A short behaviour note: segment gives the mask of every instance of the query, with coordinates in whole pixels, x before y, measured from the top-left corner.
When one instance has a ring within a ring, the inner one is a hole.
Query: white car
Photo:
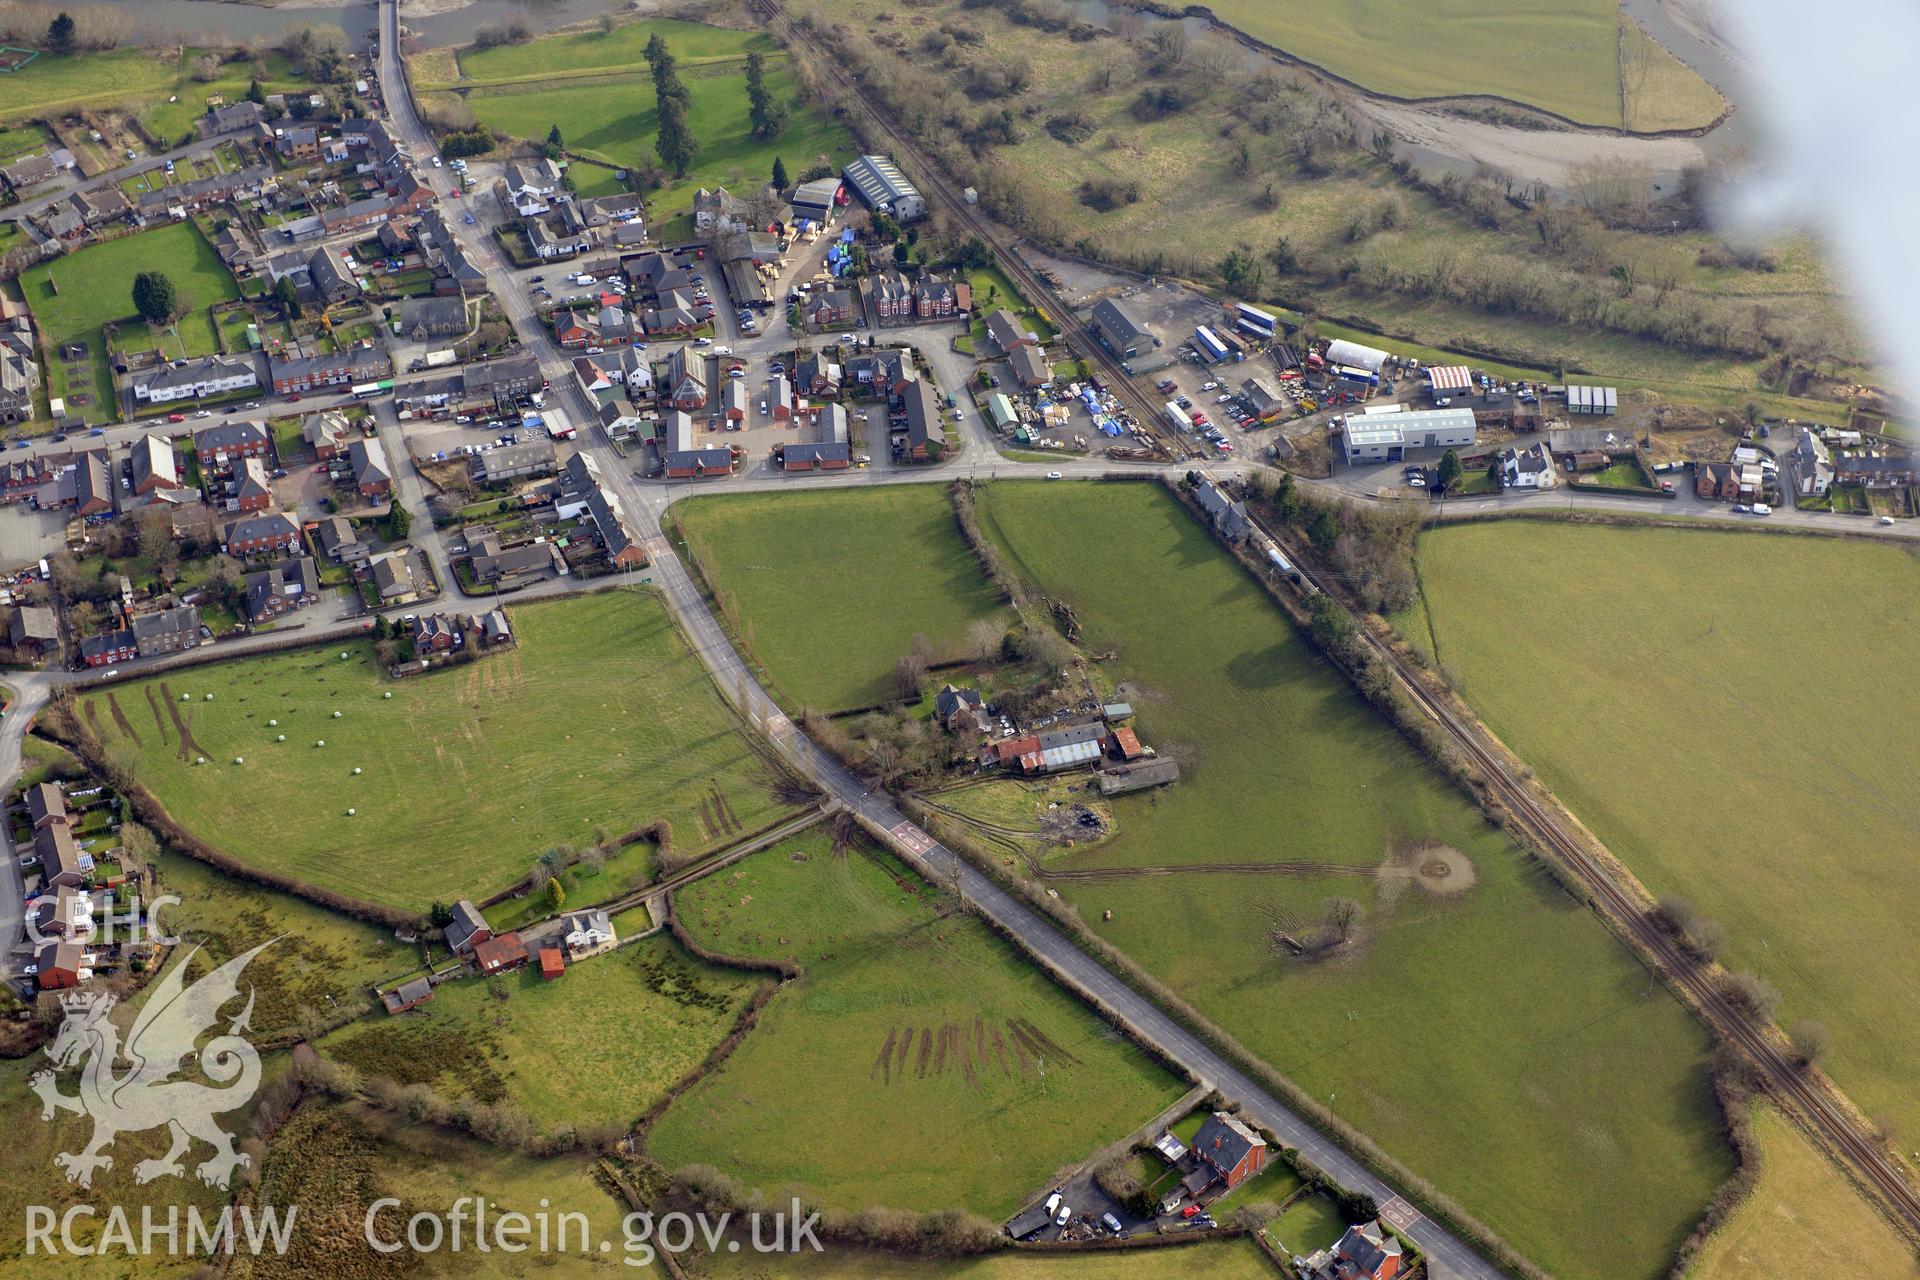
[[[1070,1219],[1072,1215],[1072,1211],[1070,1207],[1064,1204],[1060,1206],[1054,1218],[1054,1222],[1056,1226],[1064,1227]]]
[[[1882,515],[1879,519],[1879,524],[1883,526],[1891,526],[1895,524],[1895,519],[1889,515]]]
[[[699,337],[694,340],[694,345],[698,347],[705,347],[713,345],[713,340],[709,337]]]
[[[731,356],[733,353],[733,349],[727,345],[714,346],[714,354],[722,356]]]
[[[1050,480],[1059,480],[1063,478],[1061,471],[1054,470],[1046,473],[1046,478]]]
[[[1443,408],[1450,407],[1452,402],[1451,398],[1445,397],[1435,398],[1434,403],[1436,407]]]
[[[1220,389],[1220,384],[1216,381],[1208,381],[1202,384],[1201,389],[1204,392],[1211,392]]]

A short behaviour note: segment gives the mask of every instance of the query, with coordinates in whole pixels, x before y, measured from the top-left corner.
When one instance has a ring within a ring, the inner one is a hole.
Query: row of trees
[[[676,59],[659,33],[655,32],[649,39],[644,51],[651,70],[656,99],[658,131],[654,148],[661,162],[677,177],[684,177],[700,150],[700,141],[692,134],[688,121],[690,94],[678,73]]]

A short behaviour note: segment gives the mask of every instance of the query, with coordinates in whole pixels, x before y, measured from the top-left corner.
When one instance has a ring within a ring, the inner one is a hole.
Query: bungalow
[[[319,597],[319,582],[315,562],[310,556],[280,562],[245,576],[243,582],[250,622],[257,624],[267,622],[315,603]]]
[[[82,946],[75,941],[47,942],[38,952],[37,983],[42,990],[55,990],[77,987],[82,979],[82,974],[90,972],[85,967],[86,955]]]
[[[135,441],[131,447],[131,476],[132,492],[144,497],[160,489],[173,489],[181,487],[173,446],[169,439],[148,433]]]
[[[142,659],[178,652],[197,647],[201,641],[201,623],[197,608],[190,606],[177,606],[154,613],[138,615],[131,620],[130,627],[138,654]]]
[[[520,967],[528,961],[528,955],[521,936],[515,931],[495,936],[491,936],[475,945],[472,950],[472,959],[482,976],[489,976]]]
[[[1024,328],[1011,311],[1003,307],[995,310],[986,317],[987,334],[1001,351],[1009,355],[1019,347],[1036,344],[1036,338]]]
[[[1049,385],[1053,380],[1052,370],[1047,361],[1043,349],[1035,345],[1025,345],[1013,349],[1010,353],[1010,363],[1015,381],[1024,389],[1033,390]]]
[[[611,950],[617,945],[617,939],[609,912],[603,909],[595,909],[570,913],[565,916],[562,928],[568,956],[576,962]]]
[[[404,552],[390,552],[370,562],[370,575],[377,594],[383,601],[396,602],[413,596],[416,591],[412,568]]]
[[[85,638],[80,643],[80,653],[83,664],[90,668],[109,666],[137,657],[137,648],[131,631],[122,629]]]
[[[390,496],[392,484],[391,473],[382,442],[376,437],[364,437],[353,440],[349,445],[348,458],[355,485],[362,498],[381,499]]]
[[[91,856],[78,848],[73,839],[67,821],[63,819],[35,829],[33,836],[34,851],[40,865],[43,884],[50,886],[80,886],[94,868]]]
[[[17,655],[39,656],[59,646],[56,616],[52,609],[44,606],[17,606],[10,610],[8,618],[8,643]]]
[[[173,362],[137,376],[131,382],[136,401],[157,405],[182,400],[222,395],[259,386],[258,375],[252,361],[243,358],[215,355]]]
[[[302,420],[302,438],[313,449],[317,460],[329,461],[343,451],[353,432],[352,423],[339,410],[327,410],[307,415]]]
[[[321,553],[333,562],[351,565],[361,563],[368,559],[372,549],[344,516],[335,515],[322,519],[315,527],[315,539]]]
[[[553,543],[541,541],[503,549],[496,534],[489,532],[469,542],[470,561],[475,579],[484,584],[497,585],[545,575],[563,576],[567,571],[565,560]]]
[[[435,991],[431,982],[427,977],[420,977],[403,984],[394,990],[382,993],[382,1002],[387,1012],[392,1016],[412,1009],[431,1000]]]
[[[743,421],[747,415],[750,394],[743,378],[730,379],[724,384],[721,401],[724,417],[730,421],[737,422]]]
[[[271,444],[271,438],[263,423],[251,420],[219,424],[204,428],[193,435],[195,453],[203,469],[224,470],[243,458],[267,458]]]
[[[390,361],[384,350],[364,341],[344,352],[310,356],[275,357],[271,362],[271,374],[274,391],[278,394],[302,393],[326,387],[371,382],[390,376],[392,371]]]
[[[492,930],[471,900],[461,900],[452,905],[450,923],[443,929],[443,936],[450,950],[457,954],[468,954],[477,945],[492,937]]]
[[[1201,1186],[1201,1190],[1215,1182],[1223,1182],[1227,1191],[1235,1189],[1263,1169],[1267,1156],[1267,1145],[1264,1139],[1237,1118],[1225,1112],[1214,1112],[1200,1127],[1191,1145],[1198,1164],[1211,1175]]]
[[[398,333],[418,343],[434,338],[463,336],[468,330],[468,312],[465,300],[457,295],[441,297],[410,298],[402,301],[398,310],[396,324]]]
[[[237,275],[252,274],[254,261],[261,255],[261,249],[250,233],[237,222],[230,222],[213,237],[213,247],[224,264]]]
[[[767,400],[772,418],[778,421],[784,421],[792,416],[794,409],[794,400],[791,384],[784,373],[774,375],[770,378]]]
[[[1522,450],[1510,447],[1500,455],[1501,480],[1504,488],[1543,490],[1555,488],[1557,481],[1553,461],[1545,446],[1537,442]]]
[[[273,505],[273,495],[265,461],[258,457],[246,457],[233,471],[227,509],[248,512],[265,510]]]
[[[37,154],[27,156],[0,168],[0,175],[16,196],[21,196],[29,189],[50,180],[59,173],[60,167],[50,156]]]
[[[24,797],[32,829],[36,831],[56,825],[65,827],[70,824],[63,791],[55,783],[42,781],[28,788]]]
[[[950,733],[973,732],[983,734],[990,733],[994,722],[986,709],[984,699],[976,687],[960,687],[948,682],[936,695],[934,706],[935,719]]]
[[[293,516],[283,512],[271,512],[244,518],[227,526],[223,541],[224,548],[229,554],[239,557],[257,555],[266,556],[290,552],[298,545],[300,538],[300,524]]]
[[[827,471],[848,469],[852,464],[851,446],[843,441],[821,441],[808,443],[793,442],[776,446],[779,464],[784,471],[793,472],[820,470]]]

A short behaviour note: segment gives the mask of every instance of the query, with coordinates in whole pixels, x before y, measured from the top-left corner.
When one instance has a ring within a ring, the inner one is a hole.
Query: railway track
[[[777,0],[749,0],[753,9],[768,19],[788,42],[803,46],[813,54],[817,71],[841,89],[849,109],[892,143],[897,158],[909,157],[916,177],[960,224],[990,247],[1000,263],[1027,296],[1056,320],[1062,337],[1075,354],[1103,373],[1103,380],[1132,413],[1139,428],[1162,443],[1171,458],[1202,457],[1162,432],[1158,417],[1159,410],[1104,348],[1081,333],[1072,322],[1073,311],[1057,291],[1013,251],[1018,242],[967,201],[939,164],[925,155],[916,140],[868,104],[858,84],[840,67],[839,60],[808,31],[786,19]]]
[[[1751,1020],[1727,999],[1711,976],[1648,919],[1640,906],[1547,805],[1535,799],[1498,754],[1481,740],[1480,731],[1425,688],[1412,666],[1362,626],[1358,632],[1373,654],[1390,668],[1413,699],[1479,767],[1494,792],[1534,837],[1563,861],[1634,942],[1684,988],[1718,1034],[1750,1056],[1779,1094],[1793,1102],[1834,1151],[1876,1190],[1913,1230],[1920,1231],[1920,1193],[1807,1075],[1794,1066]],[[1156,408],[1113,357],[1070,325],[1071,311],[1057,292],[1013,251],[1016,242],[965,200],[940,165],[930,160],[912,137],[867,104],[859,87],[810,33],[786,19],[777,0],[749,0],[790,41],[814,54],[817,71],[841,89],[849,108],[892,143],[898,157],[909,157],[918,177],[961,225],[988,245],[1028,297],[1059,319],[1063,338],[1077,355],[1102,371],[1111,389],[1132,410],[1139,425],[1165,444],[1172,456],[1211,462],[1160,432]],[[1325,593],[1318,575],[1303,565],[1295,546],[1263,527],[1263,532],[1290,551],[1306,580]]]
[[[1649,918],[1638,902],[1588,850],[1551,807],[1536,798],[1508,766],[1504,757],[1483,739],[1481,727],[1459,714],[1427,688],[1412,665],[1362,625],[1355,628],[1375,657],[1386,663],[1412,698],[1475,763],[1493,791],[1526,829],[1571,869],[1596,902],[1626,930],[1633,942],[1689,994],[1718,1034],[1742,1050],[1759,1067],[1777,1093],[1791,1100],[1844,1161],[1853,1167],[1915,1231],[1920,1231],[1920,1194],[1813,1079],[1793,1064],[1750,1018],[1723,994],[1716,980]],[[1297,547],[1257,519],[1254,524],[1285,549],[1307,582],[1340,601],[1302,561]]]

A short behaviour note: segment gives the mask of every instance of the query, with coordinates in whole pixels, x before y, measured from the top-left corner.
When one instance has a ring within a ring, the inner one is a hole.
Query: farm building
[[[1466,366],[1429,366],[1425,371],[1430,392],[1435,399],[1464,394],[1470,390],[1473,384],[1472,376]]]
[[[1341,430],[1345,461],[1349,463],[1403,460],[1411,450],[1460,448],[1473,445],[1477,437],[1477,425],[1473,411],[1464,407],[1348,416]]]
[[[1129,304],[1121,300],[1103,299],[1093,306],[1090,317],[1090,327],[1096,338],[1115,356],[1124,360],[1132,359],[1158,345],[1150,327]]]
[[[1356,367],[1377,375],[1389,357],[1388,352],[1342,339],[1335,339],[1329,345],[1325,353],[1325,360],[1329,365]]]
[[[434,994],[431,982],[423,977],[410,981],[391,991],[382,993],[382,1002],[387,1012],[392,1016],[414,1008],[430,1000]]]
[[[489,976],[520,967],[529,959],[523,940],[516,931],[491,936],[475,945],[472,950],[473,961],[482,975]]]
[[[452,906],[450,923],[444,928],[444,938],[449,948],[457,954],[467,953],[480,943],[492,937],[492,931],[475,905],[469,900],[461,900]]]

